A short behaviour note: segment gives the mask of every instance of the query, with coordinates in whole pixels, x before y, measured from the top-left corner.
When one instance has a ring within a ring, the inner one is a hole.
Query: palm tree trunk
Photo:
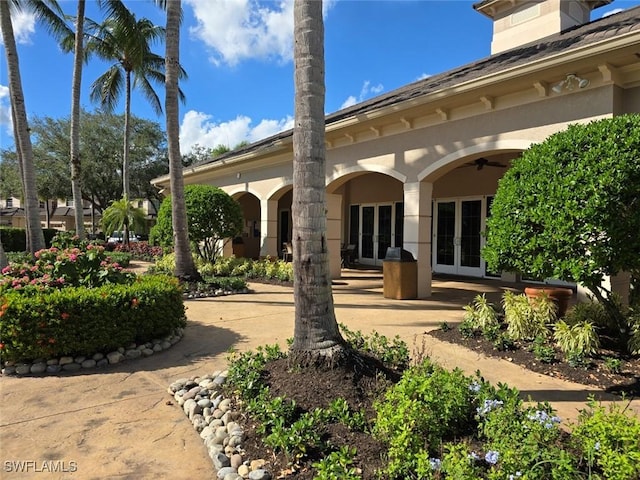
[[[19,159],[22,165],[22,177],[25,205],[25,212],[27,228],[28,248],[31,254],[45,247],[44,237],[41,225],[32,147],[29,131],[21,80],[18,57],[9,8],[10,2],[0,0],[0,24],[7,61],[10,97],[14,118],[14,136],[20,152]]]
[[[295,316],[294,340],[291,348],[290,359],[297,364],[321,363],[328,364],[334,363],[344,352],[344,342],[339,332],[335,316],[330,275],[326,235],[325,168],[325,125],[324,116],[325,90],[324,67],[324,29],[322,15],[322,2],[317,0],[294,0],[294,38],[295,122],[293,136],[294,159],[293,166],[293,257]]]
[[[175,273],[176,277],[184,280],[197,279],[199,275],[194,264],[189,243],[184,187],[179,140],[179,109],[178,98],[179,58],[179,32],[181,12],[181,0],[168,0],[167,5],[167,11],[165,69],[165,107],[170,177],[170,184],[172,207],[172,222],[176,260]]]
[[[125,92],[125,105],[124,128],[124,143],[122,169],[123,193],[123,197],[129,199],[129,156],[130,134],[131,97],[131,73],[127,71],[125,76],[126,80]]]
[[[82,192],[81,191],[81,164],[79,148],[80,144],[80,102],[83,56],[84,18],[85,4],[85,0],[78,0],[76,23],[73,76],[72,87],[72,100],[70,134],[70,145],[72,194],[74,207],[75,228],[76,232],[80,239],[85,239]]]

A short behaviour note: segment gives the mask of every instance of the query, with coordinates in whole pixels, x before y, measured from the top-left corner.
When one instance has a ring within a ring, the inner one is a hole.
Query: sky
[[[293,0],[184,0],[180,60],[189,77],[180,85],[186,96],[186,103],[180,105],[181,152],[186,154],[196,145],[213,148],[222,145],[232,148],[243,141],[254,142],[292,127],[294,110],[293,56]],[[329,114],[415,81],[490,56],[492,21],[474,10],[472,1],[455,0],[324,0],[326,87],[325,112]],[[27,12],[13,18],[26,106],[28,117],[69,117],[71,105],[72,54],[63,53],[54,40]],[[0,60],[0,148],[13,147],[5,55]],[[99,107],[88,99],[90,84],[111,65],[94,58],[84,67],[81,104],[86,110],[93,111]],[[165,25],[165,14],[150,0],[125,0],[125,5],[140,18],[145,17],[159,25]],[[157,122],[164,128],[164,118],[153,111],[142,94],[134,90],[132,94],[132,114]],[[616,0],[611,4],[597,9],[591,14],[593,19],[639,5],[640,0]],[[86,16],[96,21],[104,19],[94,0],[88,0]],[[76,0],[58,0],[66,14],[74,15]],[[164,57],[164,44],[157,44],[152,50]],[[157,91],[163,103],[164,91],[158,86]],[[113,112],[124,113],[122,102]]]

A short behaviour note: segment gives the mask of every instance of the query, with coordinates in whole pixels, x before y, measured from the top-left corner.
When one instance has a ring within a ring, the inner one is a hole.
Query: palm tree
[[[78,0],[76,19],[76,23],[74,47],[74,62],[72,86],[72,101],[70,131],[70,163],[73,203],[76,233],[80,239],[84,239],[84,226],[83,203],[81,185],[81,164],[79,151],[80,149],[80,103],[81,85],[84,43],[84,22],[85,0]]]
[[[145,215],[143,210],[132,206],[128,198],[124,197],[122,199],[112,201],[109,207],[105,209],[102,215],[102,227],[104,232],[109,235],[115,231],[123,231],[123,243],[129,246],[130,233],[130,229],[140,229],[144,227],[145,219]]]
[[[167,2],[166,49],[166,68],[165,105],[168,148],[172,213],[172,224],[176,259],[175,266],[175,276],[181,279],[195,279],[199,276],[192,257],[189,241],[181,157],[179,141],[179,121],[178,82],[180,74],[179,53],[179,31],[181,15],[181,0],[172,0]]]
[[[100,25],[88,21],[91,35],[87,47],[87,53],[93,53],[107,61],[114,62],[111,67],[94,81],[90,88],[90,97],[108,111],[113,111],[124,90],[125,96],[125,116],[122,172],[123,184],[123,197],[129,198],[129,160],[130,138],[131,92],[133,88],[139,88],[159,116],[163,112],[160,100],[152,85],[152,82],[163,85],[165,80],[165,61],[163,57],[152,52],[151,44],[164,38],[165,32],[164,28],[153,24],[150,20],[144,18],[137,20],[134,14],[127,9],[120,0],[102,0],[101,4],[106,5],[108,18]],[[184,70],[180,69],[180,77],[186,76]],[[183,93],[179,91],[180,98],[184,98]]]
[[[62,19],[63,13],[55,0],[42,1],[29,0],[21,2],[1,0],[0,5],[0,24],[6,57],[12,115],[15,141],[19,159],[22,186],[25,205],[25,211],[28,251],[32,254],[45,247],[44,237],[40,221],[39,201],[37,195],[36,180],[31,139],[30,137],[19,65],[19,61],[11,19],[11,9],[15,12],[25,8],[30,8],[49,30],[55,35],[60,36],[68,34],[68,28]]]
[[[347,350],[336,321],[329,272],[329,259],[326,236],[325,165],[325,126],[324,113],[325,91],[324,68],[324,30],[322,14],[322,2],[318,0],[294,0],[294,43],[295,121],[293,136],[293,201],[292,205],[293,227],[293,257],[295,316],[294,338],[289,357],[298,365],[311,364],[339,364]]]

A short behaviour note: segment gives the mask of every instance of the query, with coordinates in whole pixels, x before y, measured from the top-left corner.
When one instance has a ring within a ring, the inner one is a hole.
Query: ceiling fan
[[[504,165],[499,162],[495,161],[491,161],[486,158],[481,157],[471,162],[465,164],[464,166],[475,166],[477,170],[482,170],[485,166],[501,168],[506,168],[506,165]]]

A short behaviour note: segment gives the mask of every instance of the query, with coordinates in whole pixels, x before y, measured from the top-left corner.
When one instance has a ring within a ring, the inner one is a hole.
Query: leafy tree
[[[604,276],[640,269],[640,126],[640,115],[634,114],[599,120],[582,125],[574,124],[526,150],[501,179],[492,205],[491,216],[487,221],[487,244],[482,253],[491,269],[526,273],[541,279],[551,277],[583,284],[600,302],[610,298],[610,293],[603,284]]]
[[[144,229],[145,217],[143,210],[133,206],[127,198],[123,198],[119,200],[114,200],[108,208],[104,210],[102,217],[102,227],[104,232],[108,235],[115,231],[123,231],[123,245],[129,245],[129,233],[131,228],[136,229]]]
[[[221,254],[225,243],[230,239],[240,234],[243,227],[243,219],[241,207],[232,197],[218,187],[206,185],[188,185],[184,187],[189,238],[196,254],[206,261],[213,262]],[[159,208],[157,221],[151,231],[150,238],[150,243],[157,243],[163,246],[171,246],[173,242],[172,207],[172,197],[166,197]]]
[[[139,88],[157,114],[162,114],[162,106],[159,98],[153,87],[152,82],[164,86],[165,78],[165,58],[151,51],[152,44],[164,38],[165,32],[164,28],[156,25],[146,18],[138,19],[118,0],[103,0],[108,16],[102,24],[98,25],[91,23],[89,30],[91,37],[87,45],[88,53],[95,54],[102,59],[113,63],[108,70],[98,77],[91,86],[90,97],[108,111],[113,111],[123,91],[125,95],[124,136],[122,160],[122,197],[130,198],[129,179],[129,161],[131,141],[130,137],[131,133],[130,121],[131,117],[131,92],[134,87]],[[186,77],[184,70],[180,69],[179,76]],[[179,96],[183,99],[184,95],[179,91]]]
[[[336,322],[329,271],[329,258],[326,235],[325,168],[325,121],[324,112],[325,90],[324,67],[324,30],[322,14],[322,2],[315,0],[294,0],[294,33],[295,125],[293,133],[293,201],[292,205],[293,223],[293,257],[295,316],[294,340],[290,350],[290,357],[294,363],[301,364],[313,363],[328,364],[340,363],[346,351],[345,343],[341,336]]]
[[[103,211],[112,200],[121,198],[121,168],[123,132],[122,128],[124,116],[97,111],[93,114],[82,110],[80,128],[80,154],[83,164],[81,179],[84,199],[92,202],[97,210]],[[34,148],[41,198],[45,198],[44,194],[48,184],[58,185],[61,190],[57,195],[67,199],[71,193],[71,183],[69,177],[69,134],[70,122],[68,118],[34,117],[32,124],[32,130],[34,137]],[[150,183],[151,179],[167,173],[168,169],[167,165],[165,135],[158,123],[132,116],[131,121],[131,138],[136,147],[130,151],[131,190],[132,198],[140,198],[159,199],[159,193]]]
[[[6,56],[11,108],[13,122],[14,134],[19,162],[19,167],[25,210],[28,249],[32,254],[45,247],[44,237],[40,221],[39,204],[37,196],[36,180],[32,147],[26,111],[19,64],[19,59],[14,36],[11,18],[11,12],[18,12],[25,7],[31,9],[44,26],[52,33],[60,38],[68,34],[69,30],[63,19],[63,13],[58,4],[53,0],[42,1],[26,0],[21,2],[15,1],[0,1],[0,28]]]

